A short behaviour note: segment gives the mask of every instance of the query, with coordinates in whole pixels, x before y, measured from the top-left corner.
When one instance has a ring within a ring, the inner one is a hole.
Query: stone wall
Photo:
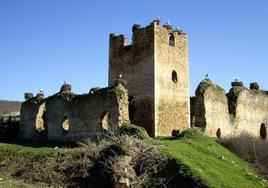
[[[172,132],[176,134],[190,127],[190,115],[189,92],[189,75],[188,52],[188,38],[186,34],[182,32],[177,30],[173,30],[168,24],[163,27],[155,27],[155,113],[156,135],[167,136],[172,135]]]
[[[128,108],[128,94],[126,89],[121,85],[117,85],[119,86],[100,89],[92,93],[81,95],[75,95],[71,93],[58,93],[45,99],[38,101],[36,97],[28,100],[22,104],[21,112],[20,135],[19,133],[20,139],[38,140],[61,141],[72,141],[90,137],[91,136],[100,133],[106,129],[113,129],[129,121]]]
[[[154,27],[155,26],[151,25],[145,28],[137,28],[133,27],[132,45],[129,45],[125,36],[121,35],[116,36],[112,34],[110,35],[109,58],[109,86],[113,85],[113,82],[117,77],[122,72],[123,77],[127,82],[126,87],[128,90],[131,101],[130,100],[131,114],[131,118],[132,123],[145,127],[148,133],[152,136],[154,135],[154,46]]]
[[[209,136],[218,137],[234,136],[239,135],[243,133],[249,134],[256,137],[260,137],[260,132],[261,126],[267,129],[268,121],[268,95],[264,92],[252,89],[248,89],[242,86],[233,86],[229,93],[225,94],[224,90],[218,86],[212,83],[210,80],[206,79],[201,82],[198,87],[196,91],[196,97],[192,99],[191,114],[192,126],[201,127],[204,132]]]
[[[260,129],[262,124],[266,125],[266,130],[268,126],[268,95],[260,91],[254,90],[244,89],[239,92],[237,100],[236,113],[235,119],[233,123],[234,123],[235,134],[238,134],[242,132],[246,132],[256,137],[260,137]]]
[[[162,136],[171,135],[173,131],[177,132],[185,129],[189,127],[190,116],[189,93],[188,46],[188,40],[185,34],[177,30],[172,30],[171,26],[160,26],[158,22],[154,21],[148,26],[143,28],[139,25],[135,24],[132,29],[133,33],[132,38],[132,44],[128,44],[125,36],[110,34],[109,67],[109,85],[113,84],[113,80],[121,73],[127,82],[126,86],[129,91],[130,101],[130,118],[132,123],[145,127],[148,133],[152,136]],[[169,43],[169,37],[173,36],[172,44]]]
[[[218,136],[218,137],[230,135],[232,128],[230,124],[230,117],[228,109],[228,100],[223,89],[218,86],[214,84],[209,80],[203,80],[199,85],[196,91],[196,97],[192,107],[192,125],[196,127],[200,127],[208,135],[214,137]]]

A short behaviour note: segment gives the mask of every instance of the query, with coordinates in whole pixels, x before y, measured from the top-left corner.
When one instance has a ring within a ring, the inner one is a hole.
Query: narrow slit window
[[[174,83],[177,83],[178,81],[177,73],[174,69],[172,72],[172,78],[171,78]]]
[[[263,122],[260,127],[260,138],[264,140],[265,139],[267,139],[267,129],[265,124]]]
[[[173,34],[171,32],[169,35],[169,45],[171,46],[175,46],[175,38]]]

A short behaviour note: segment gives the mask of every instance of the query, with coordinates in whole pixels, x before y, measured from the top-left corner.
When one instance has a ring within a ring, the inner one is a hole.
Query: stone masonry
[[[151,136],[170,136],[178,133],[190,127],[189,81],[188,46],[188,36],[180,30],[175,30],[169,25],[160,26],[159,21],[155,20],[148,26],[144,28],[137,24],[133,25],[132,30],[132,43],[128,45],[126,36],[110,34],[109,65],[109,85],[112,85],[115,78],[122,73],[127,82],[126,88],[129,90],[130,114],[130,121],[136,124],[144,127]]]
[[[95,135],[97,133],[101,133],[105,130],[110,130],[129,122],[128,115],[128,97],[127,90],[120,84],[117,86],[100,89],[91,90],[89,94],[79,95],[75,95],[70,92],[63,91],[44,99],[36,97],[29,99],[22,104],[21,111],[20,133],[19,134],[20,139],[59,141],[72,141],[90,137]]]
[[[25,101],[21,107],[20,131],[19,135],[20,139],[59,141],[72,141],[90,137],[107,130],[113,130],[128,122],[144,127],[151,136],[167,136],[176,135],[190,127],[197,127],[203,130],[208,136],[217,137],[235,136],[244,133],[265,139],[267,138],[268,113],[268,91],[261,91],[257,83],[251,83],[250,89],[244,87],[243,83],[237,80],[232,83],[232,87],[228,93],[208,79],[203,80],[198,86],[194,97],[189,97],[189,73],[188,50],[188,37],[182,30],[174,29],[168,24],[161,26],[159,20],[154,20],[150,25],[143,27],[135,23],[132,28],[132,42],[128,44],[126,37],[122,35],[110,34],[109,49],[109,83],[107,88],[92,88],[88,94],[76,95],[71,92],[71,85],[65,83],[59,92],[45,99],[42,92],[33,97],[32,93],[25,93]]]
[[[259,137],[263,139],[267,139],[268,111],[268,96],[266,91],[262,91],[254,88],[249,89],[243,86],[242,82],[236,81],[232,83],[232,87],[227,95],[224,90],[207,79],[200,83],[196,91],[196,96],[191,98],[191,110],[192,116],[191,118],[193,127],[200,127],[208,135],[214,137],[218,137],[237,136],[241,134],[248,134],[255,137]]]

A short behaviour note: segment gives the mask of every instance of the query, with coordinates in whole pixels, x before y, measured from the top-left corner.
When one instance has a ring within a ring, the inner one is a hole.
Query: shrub
[[[133,136],[140,139],[145,139],[149,138],[149,136],[145,129],[143,127],[137,126],[133,124],[125,124],[123,125],[119,128],[120,135],[121,134],[126,134],[130,136]]]
[[[242,135],[232,137],[224,138],[223,138],[218,141],[224,146],[229,149],[240,157],[249,162],[256,168],[257,168],[260,173],[268,180],[268,144],[267,140],[262,140],[251,136],[247,134],[243,133]]]
[[[190,138],[200,136],[202,135],[202,133],[199,129],[195,128],[192,128],[188,129],[184,131],[179,135],[177,136],[180,138]]]

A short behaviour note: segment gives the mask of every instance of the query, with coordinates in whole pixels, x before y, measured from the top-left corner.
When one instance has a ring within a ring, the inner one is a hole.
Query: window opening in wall
[[[263,139],[267,139],[267,129],[265,124],[263,122],[260,127],[260,138]]]
[[[175,83],[177,83],[178,80],[177,73],[174,69],[172,72],[172,81]]]
[[[67,133],[68,132],[70,127],[70,123],[69,118],[65,117],[64,116],[62,123],[62,125],[61,125],[64,132]]]
[[[175,46],[175,38],[173,34],[171,32],[169,35],[169,45],[171,46]]]
[[[35,126],[35,130],[39,133],[44,132],[46,129],[46,114],[45,110],[46,110],[45,104],[41,104],[43,105],[40,105],[36,118]]]
[[[134,112],[135,110],[134,105],[134,101],[133,103],[134,97],[133,96],[129,96],[128,99],[129,105],[128,106],[129,110],[128,108],[129,112],[129,119],[131,123],[133,123],[134,117]]]
[[[217,138],[221,138],[221,129],[219,127],[216,132],[216,134]]]
[[[106,111],[102,114],[101,118],[100,125],[103,130],[109,130],[109,116],[107,111]]]

